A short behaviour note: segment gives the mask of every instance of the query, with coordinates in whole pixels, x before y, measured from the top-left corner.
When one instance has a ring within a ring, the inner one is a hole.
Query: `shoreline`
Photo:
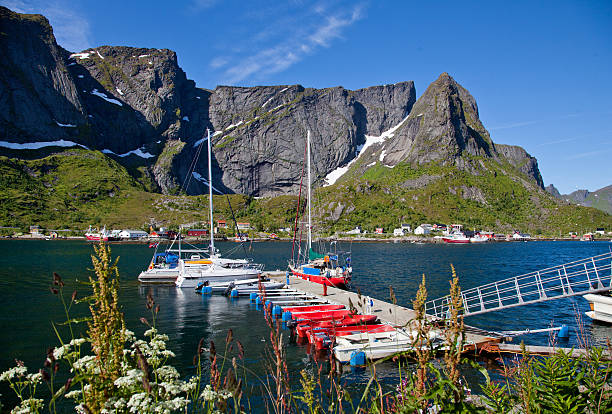
[[[319,239],[324,242],[337,241],[345,243],[366,243],[371,242],[400,244],[398,243],[417,244],[450,244],[444,242],[441,238],[436,239],[432,237],[405,236],[403,237],[391,237],[387,238],[373,237],[361,237],[339,238],[323,237]],[[52,238],[45,236],[34,236],[29,234],[15,237],[9,236],[0,237],[0,240],[34,240],[57,241],[87,241],[93,243],[96,241],[89,241],[83,236],[71,236]],[[493,243],[553,241],[583,241],[578,238],[560,237],[539,237],[521,240],[500,240],[492,239],[485,243]],[[148,244],[156,242],[167,242],[167,239],[144,239],[140,240],[120,240],[106,242],[112,244]],[[247,244],[251,243],[268,242],[291,242],[293,238],[280,238],[276,239],[260,238],[255,238],[251,240],[243,242]],[[181,241],[199,244],[209,242],[208,238],[186,238]],[[612,237],[601,237],[590,242],[612,242]],[[220,239],[215,239],[216,242],[231,242],[231,239]],[[481,243],[465,243],[468,244],[483,244]]]

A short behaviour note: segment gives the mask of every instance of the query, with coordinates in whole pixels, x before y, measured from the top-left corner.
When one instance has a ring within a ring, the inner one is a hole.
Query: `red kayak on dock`
[[[344,305],[334,304],[326,304],[322,305],[309,305],[289,307],[284,307],[282,308],[284,312],[290,312],[294,313],[314,311],[328,311],[333,310],[344,309]]]
[[[378,320],[377,315],[353,315],[340,319],[316,321],[302,323],[297,326],[296,331],[299,337],[307,337],[309,331],[313,328],[337,328],[345,326],[362,325],[374,323]]]
[[[333,319],[340,320],[344,318],[352,316],[351,310],[347,309],[337,309],[339,310],[319,311],[300,312],[292,313],[292,319],[296,320],[311,321],[325,321]]]

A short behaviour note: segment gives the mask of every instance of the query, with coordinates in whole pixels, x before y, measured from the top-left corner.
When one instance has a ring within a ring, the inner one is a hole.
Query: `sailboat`
[[[255,264],[246,259],[236,259],[222,258],[214,246],[213,202],[212,193],[211,143],[210,131],[207,129],[208,139],[208,176],[209,198],[210,244],[209,248],[208,259],[204,259],[205,263],[190,263],[191,260],[179,259],[179,273],[175,283],[176,286],[182,288],[194,288],[203,283],[208,283],[209,286],[218,286],[232,282],[250,279],[258,279],[263,269],[263,265],[259,264]]]
[[[338,254],[322,254],[315,252],[312,248],[311,187],[310,162],[310,131],[308,131],[306,147],[307,155],[307,177],[308,199],[307,208],[308,212],[307,241],[307,262],[299,264],[293,263],[288,266],[293,275],[312,282],[344,289],[348,287],[352,274],[351,259],[347,256],[344,267],[340,265]]]

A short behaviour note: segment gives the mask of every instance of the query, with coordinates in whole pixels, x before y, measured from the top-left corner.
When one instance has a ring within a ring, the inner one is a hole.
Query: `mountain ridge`
[[[557,213],[564,205],[545,192],[536,159],[520,147],[494,143],[479,117],[476,99],[447,73],[442,73],[418,99],[413,81],[350,90],[340,86],[318,89],[295,85],[240,87],[218,85],[213,89],[198,88],[179,66],[177,54],[170,50],[106,45],[71,54],[56,44],[50,24],[43,16],[20,15],[0,6],[1,35],[0,52],[5,58],[0,65],[0,128],[0,154],[12,158],[0,160],[0,164],[15,177],[29,178],[21,184],[23,205],[46,205],[47,192],[32,189],[47,188],[73,198],[76,193],[54,186],[55,165],[75,163],[63,147],[80,147],[78,154],[90,152],[97,165],[122,170],[118,188],[108,188],[109,175],[93,173],[102,183],[89,185],[85,196],[87,203],[128,207],[116,194],[140,194],[140,200],[179,194],[198,195],[208,192],[206,156],[200,156],[207,130],[211,130],[213,186],[222,192],[269,198],[299,193],[307,130],[312,131],[312,171],[315,187],[321,187],[331,172],[343,172],[334,185],[320,188],[322,198],[327,199],[321,213],[331,229],[376,220],[388,226],[402,220],[455,221],[505,229],[524,224],[532,229],[547,228],[556,223],[565,226],[573,212]],[[72,201],[55,201],[55,208],[83,221],[97,216],[88,209],[75,213]],[[34,176],[28,173],[40,164],[51,163]],[[8,211],[7,220],[19,216],[19,211]],[[591,212],[583,216],[599,220],[599,216]],[[253,200],[248,208],[260,211]],[[76,177],[67,173],[64,182]]]

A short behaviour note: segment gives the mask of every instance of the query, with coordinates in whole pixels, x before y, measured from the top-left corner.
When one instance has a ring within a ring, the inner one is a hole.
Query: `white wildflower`
[[[90,412],[85,408],[84,404],[80,404],[76,406],[75,407],[75,411],[79,414],[87,414]]]
[[[137,369],[132,369],[127,372],[125,376],[119,378],[114,381],[114,385],[118,387],[129,387],[136,384],[141,381],[144,374],[141,370]]]
[[[144,332],[144,336],[149,336],[153,337],[157,332],[157,329],[155,328],[150,328],[150,329]]]
[[[66,352],[67,353],[70,349],[70,345],[68,344],[66,344],[62,346],[54,349],[53,351],[53,355],[56,360],[62,359],[62,358]]]
[[[129,408],[129,412],[132,413],[150,412],[156,402],[146,393],[137,393],[132,395],[127,403],[127,408]]]
[[[80,370],[89,370],[94,367],[96,357],[92,355],[88,355],[81,358],[73,363],[73,369]]]
[[[17,406],[11,411],[11,414],[26,414],[38,412],[44,407],[43,399],[30,398],[24,400]]]
[[[66,394],[65,393],[65,398],[76,399],[81,396],[81,390],[75,390],[71,391]]]
[[[42,374],[40,373],[35,373],[33,374],[29,374],[27,375],[27,379],[31,381],[32,383],[37,384],[41,382],[42,380]]]
[[[154,373],[164,380],[178,379],[180,376],[179,372],[174,367],[167,365],[155,369]]]
[[[193,392],[198,387],[199,383],[199,378],[194,377],[190,377],[192,378],[189,378],[188,382],[184,382],[181,386],[182,391],[189,394]]]
[[[126,339],[126,341],[133,342],[136,338],[134,332],[127,329],[125,329],[124,332],[123,332]]]
[[[205,388],[202,392],[200,396],[200,398],[204,400],[205,401],[213,401],[217,398],[217,394],[208,383]]]
[[[79,346],[86,342],[86,339],[82,338],[78,338],[71,340],[70,345],[73,346]]]
[[[28,369],[24,366],[18,366],[10,369],[0,374],[0,381],[9,381],[15,377],[17,376],[20,377],[26,374]]]

